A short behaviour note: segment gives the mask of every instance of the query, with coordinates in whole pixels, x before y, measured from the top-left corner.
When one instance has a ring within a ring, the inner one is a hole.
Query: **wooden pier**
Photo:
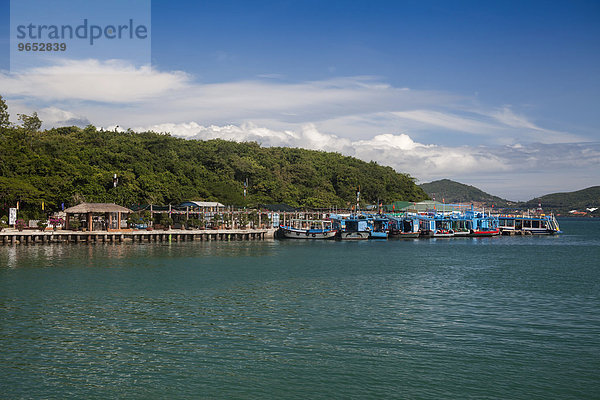
[[[172,230],[164,231],[160,230],[146,231],[98,231],[88,232],[66,231],[24,231],[20,232],[16,231],[0,232],[0,244],[8,245],[23,244],[81,243],[140,243],[200,241],[235,241],[272,239],[274,235],[274,229],[263,229],[241,230]]]

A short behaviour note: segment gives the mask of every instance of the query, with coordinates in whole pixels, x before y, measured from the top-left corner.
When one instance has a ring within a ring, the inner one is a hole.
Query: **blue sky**
[[[195,72],[205,83],[254,78],[262,74],[279,74],[287,81],[316,80],[339,76],[375,75],[395,86],[427,90],[441,90],[478,96],[482,101],[545,108],[534,111],[542,116],[557,117],[556,123],[576,123],[582,118],[600,122],[595,105],[600,89],[600,3],[596,2],[508,1],[495,2],[362,1],[329,1],[263,2],[258,6],[253,2],[181,3],[177,6],[168,1],[153,1],[153,62],[162,69],[181,69]],[[580,103],[578,107],[564,107],[564,95]],[[195,23],[184,23],[191,18]]]
[[[198,2],[153,0],[151,6],[152,69],[134,64],[133,60],[97,58],[66,60],[42,70],[14,73],[9,72],[9,1],[0,0],[0,94],[6,98],[12,113],[38,111],[47,127],[76,123],[101,126],[168,131],[177,136],[202,139],[218,137],[234,140],[255,140],[265,145],[285,145],[336,151],[394,167],[424,182],[445,177],[474,185],[506,198],[522,200],[550,192],[574,190],[600,184],[598,171],[600,166],[600,112],[600,3],[592,1],[454,1],[242,1]],[[41,77],[51,75],[53,84]]]

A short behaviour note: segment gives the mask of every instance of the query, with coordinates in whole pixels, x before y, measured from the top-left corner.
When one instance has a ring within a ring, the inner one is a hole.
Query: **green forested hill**
[[[523,204],[523,208],[535,208],[541,203],[543,209],[553,210],[559,212],[567,212],[574,209],[585,212],[587,207],[600,207],[600,186],[594,186],[581,190],[572,192],[548,194],[538,198],[533,199]]]
[[[443,198],[446,203],[460,203],[481,202],[498,207],[506,207],[511,204],[509,201],[487,193],[475,187],[457,182],[448,179],[444,179],[418,185],[431,197],[435,196],[436,200],[442,201]]]
[[[73,127],[59,128],[41,132],[20,127],[0,128],[0,215],[19,200],[22,208],[40,208],[42,200],[49,209],[57,209],[63,201],[67,207],[81,201],[114,202],[125,205],[144,203],[163,204],[202,199],[242,206],[263,203],[286,203],[293,206],[312,207],[346,206],[355,202],[355,189],[361,185],[361,199],[365,202],[404,200],[417,201],[427,198],[425,192],[414,183],[413,178],[390,168],[333,153],[292,148],[264,148],[255,143],[239,143],[220,140],[200,141],[175,138],[165,134],[103,131],[91,126],[84,129]],[[248,198],[243,198],[243,183],[248,178]],[[113,188],[113,176],[116,172],[119,179],[118,187]]]

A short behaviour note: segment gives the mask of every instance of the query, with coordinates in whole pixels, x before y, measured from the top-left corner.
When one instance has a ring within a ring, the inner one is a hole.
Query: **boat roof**
[[[183,203],[179,206],[205,207],[225,207],[224,205],[218,202],[198,201],[188,201]]]

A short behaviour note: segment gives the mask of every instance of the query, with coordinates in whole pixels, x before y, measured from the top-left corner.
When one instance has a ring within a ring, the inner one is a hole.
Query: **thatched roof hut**
[[[99,213],[131,213],[132,211],[128,208],[117,205],[113,203],[79,203],[81,204],[68,208],[63,211],[68,214],[76,214]]]
[[[89,231],[93,230],[93,214],[104,214],[105,216],[104,220],[105,224],[104,229],[121,229],[121,214],[133,213],[130,209],[111,203],[81,203],[81,204],[65,209],[66,217],[66,228],[70,229],[70,216],[77,214],[86,214],[86,220],[87,228]],[[114,214],[116,214],[116,218],[112,219]],[[112,221],[116,222],[116,225]]]

